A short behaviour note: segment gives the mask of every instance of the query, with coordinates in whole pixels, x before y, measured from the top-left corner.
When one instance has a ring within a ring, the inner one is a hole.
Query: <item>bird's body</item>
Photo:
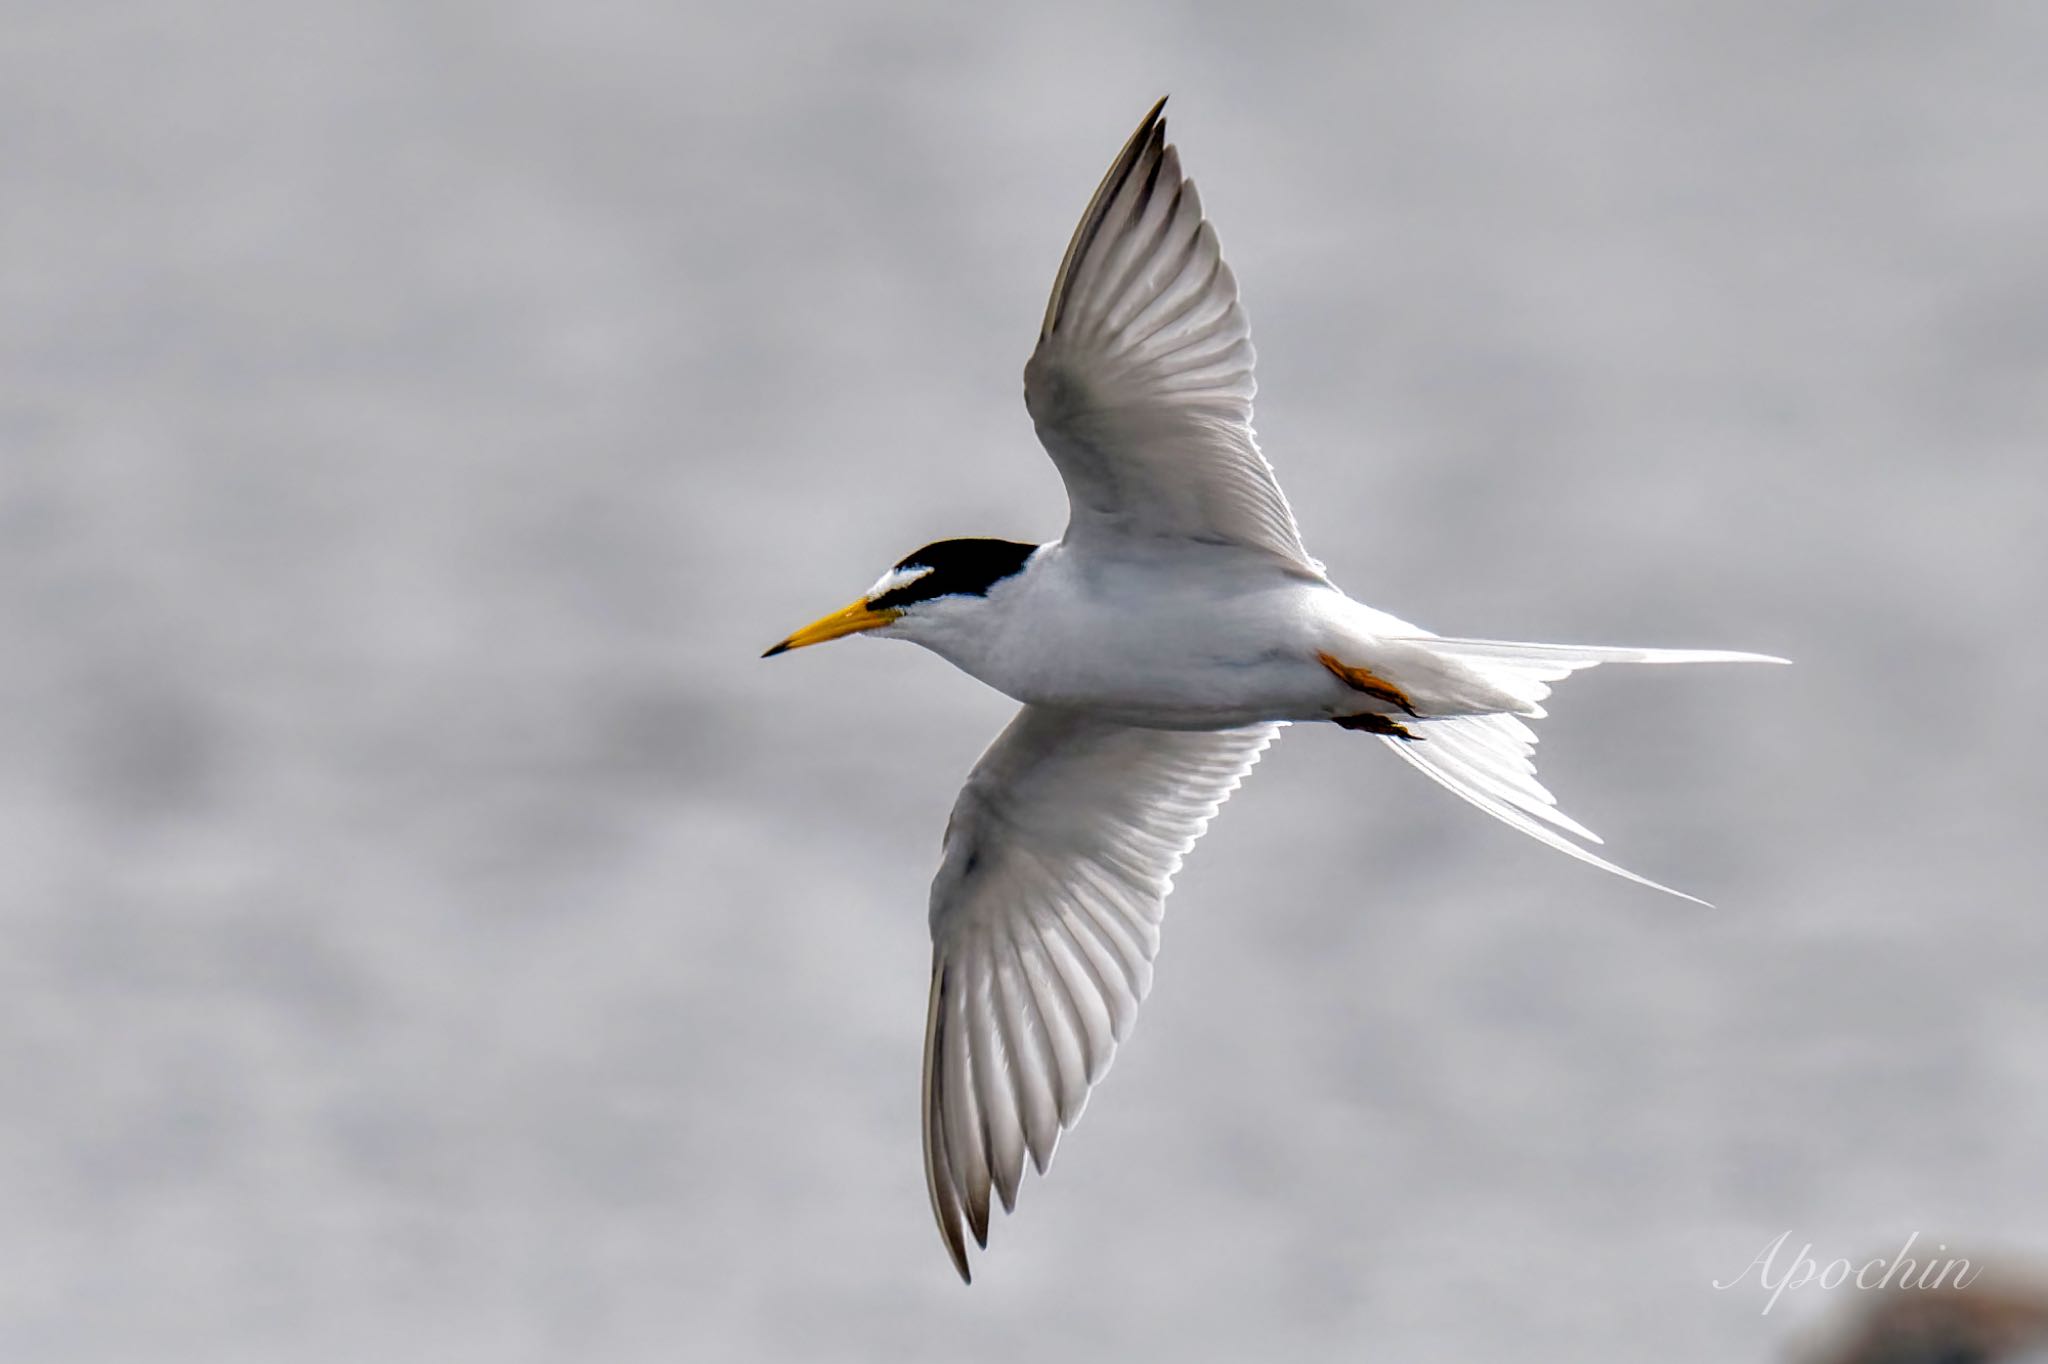
[[[998,585],[985,597],[987,628],[937,633],[926,646],[982,682],[1023,703],[1078,708],[1106,720],[1147,728],[1217,731],[1272,720],[1325,720],[1362,710],[1391,711],[1392,704],[1352,690],[1316,660],[1321,653],[1364,655],[1376,634],[1414,633],[1413,628],[1352,601],[1332,585],[1259,551],[1167,541],[1104,552],[1054,543],[1039,547],[1021,572]]]
[[[931,1205],[957,1269],[967,1277],[966,1231],[985,1246],[991,1195],[1011,1206],[1027,1159],[1042,1171],[1108,1065],[1149,986],[1164,902],[1183,856],[1284,724],[1323,721],[1376,736],[1427,776],[1500,820],[1582,861],[1653,886],[1585,849],[1597,837],[1560,811],[1534,774],[1530,728],[1553,681],[1598,664],[1776,661],[1739,653],[1516,643],[1443,637],[1345,596],[1304,548],[1291,511],[1251,432],[1253,350],[1235,282],[1165,133],[1159,102],[1126,145],[1087,208],[1060,267],[1025,381],[1026,407],[1069,492],[1070,524],[1056,543],[946,539],[904,558],[852,604],[783,640],[770,655],[858,632],[916,641],[1024,706],[971,772],[954,809],[929,907],[934,950],[924,1072],[924,1141]]]

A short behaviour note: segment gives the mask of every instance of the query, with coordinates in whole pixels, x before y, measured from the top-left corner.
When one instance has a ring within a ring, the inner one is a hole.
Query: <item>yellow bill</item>
[[[804,627],[763,653],[764,658],[886,625],[903,614],[895,609],[873,610],[863,598]]]

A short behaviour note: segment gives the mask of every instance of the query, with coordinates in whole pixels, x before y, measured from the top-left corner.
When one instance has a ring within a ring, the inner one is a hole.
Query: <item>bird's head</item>
[[[934,542],[907,556],[883,574],[865,594],[847,606],[800,629],[766,651],[763,658],[856,633],[906,639],[934,648],[959,631],[971,631],[988,604],[991,592],[1020,573],[1039,546],[996,539],[953,539]]]

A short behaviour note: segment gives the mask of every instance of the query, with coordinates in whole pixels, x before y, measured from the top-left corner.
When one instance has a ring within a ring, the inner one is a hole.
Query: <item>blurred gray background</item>
[[[2037,4],[1110,5],[129,4],[6,5],[0,58],[0,1359],[43,1361],[1322,1358],[1764,1360],[1845,1294],[1714,1291],[1783,1230],[1825,1259],[1926,1243],[2048,1253],[2043,545],[2048,425],[2048,10]],[[927,962],[923,897],[956,785],[1011,706],[917,649],[853,642],[763,664],[759,650],[942,535],[1057,536],[1065,504],[1021,409],[1019,373],[1071,224],[1127,131],[1160,92],[1246,292],[1261,353],[1260,431],[1315,549],[1352,593],[1453,634],[1778,651],[1793,670],[1598,671],[1559,693],[1543,773],[1626,864],[1717,901],[1707,912],[1584,869],[1463,807],[1355,735],[1295,729],[1189,861],[1150,1005],[1111,1078],[963,1290],[929,1225],[914,1120]]]

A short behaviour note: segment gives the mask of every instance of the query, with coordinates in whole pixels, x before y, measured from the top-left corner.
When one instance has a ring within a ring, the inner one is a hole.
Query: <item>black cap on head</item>
[[[868,603],[873,609],[901,609],[916,603],[950,595],[985,595],[996,583],[1017,573],[1039,546],[997,539],[947,539],[924,546],[895,565],[898,570],[928,569],[911,580],[880,595]]]

